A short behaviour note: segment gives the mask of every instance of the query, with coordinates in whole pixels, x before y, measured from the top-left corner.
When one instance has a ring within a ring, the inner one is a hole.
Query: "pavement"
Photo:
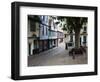
[[[88,62],[87,58],[88,60],[87,56],[88,57],[86,53],[82,54],[84,55],[79,55],[75,56],[75,58],[74,60],[72,56],[68,56],[70,55],[68,53],[70,49],[66,50],[65,47],[65,43],[60,43],[59,46],[48,50],[35,55],[29,56],[28,57],[28,66],[44,66],[59,65],[72,65],[83,64],[87,64]]]

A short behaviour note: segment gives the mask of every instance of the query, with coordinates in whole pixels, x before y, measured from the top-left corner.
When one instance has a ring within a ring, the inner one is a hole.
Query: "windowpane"
[[[35,22],[31,20],[30,23],[30,31],[36,31],[36,23]]]
[[[84,42],[86,42],[86,36],[83,37]]]

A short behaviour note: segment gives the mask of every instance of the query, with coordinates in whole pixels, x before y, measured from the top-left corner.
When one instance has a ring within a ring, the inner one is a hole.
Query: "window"
[[[37,44],[38,46],[37,41],[38,40],[34,40],[34,49],[37,49],[38,48]]]
[[[36,23],[34,21],[30,20],[30,31],[36,31]]]
[[[65,35],[65,39],[67,35],[65,33],[64,37]]]
[[[70,35],[70,42],[73,42],[73,35]]]
[[[44,35],[44,26],[42,24],[42,35]]]
[[[86,43],[86,36],[83,36],[83,42]]]
[[[54,21],[53,22],[53,26],[55,30],[56,27]]]
[[[85,26],[84,29],[85,33],[87,30],[87,28]]]
[[[48,28],[46,26],[46,35],[48,35]]]
[[[49,20],[49,26],[51,26],[51,20]]]
[[[43,21],[45,21],[45,16],[43,16]]]

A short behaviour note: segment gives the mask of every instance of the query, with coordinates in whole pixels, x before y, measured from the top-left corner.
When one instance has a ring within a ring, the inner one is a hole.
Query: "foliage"
[[[62,22],[66,22],[63,26],[63,30],[64,30],[70,33],[70,34],[73,33],[74,30],[75,34],[75,47],[78,48],[80,47],[80,31],[82,27],[86,22],[87,24],[87,18],[85,17],[63,17],[61,16],[56,18]]]
[[[64,17],[60,16],[56,18],[62,22],[66,22],[63,26],[63,30],[67,31],[71,31],[74,30],[75,31],[77,29],[81,29],[83,24],[87,22],[87,18],[85,17]],[[64,20],[65,18],[66,20],[67,21]]]

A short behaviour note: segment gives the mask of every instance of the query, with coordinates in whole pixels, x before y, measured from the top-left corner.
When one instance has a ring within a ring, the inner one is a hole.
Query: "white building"
[[[35,52],[32,50],[35,50],[39,48],[38,44],[39,34],[39,23],[38,22],[34,22],[33,18],[35,17],[30,15],[28,17],[28,54],[31,55]]]
[[[81,30],[80,33],[80,46],[87,46],[87,41],[88,43],[87,39],[88,41],[87,37],[88,39],[87,28],[87,23],[83,25]],[[67,44],[68,42],[70,47],[70,45],[74,47],[75,47],[75,34],[74,30],[72,34],[70,34],[66,31],[64,31],[64,40]]]

